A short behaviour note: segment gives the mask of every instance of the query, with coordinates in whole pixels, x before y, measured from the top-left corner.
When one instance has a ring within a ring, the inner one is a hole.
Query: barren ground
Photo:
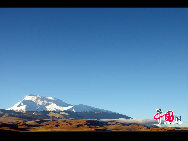
[[[188,132],[188,127],[159,127],[161,128],[153,127],[149,127],[142,125],[130,123],[123,123],[111,121],[107,122],[103,122],[94,120],[84,120],[64,119],[48,119],[31,121],[25,120],[19,118],[9,117],[1,117],[0,120],[0,132],[12,131],[15,132],[31,132],[50,131],[175,131]]]

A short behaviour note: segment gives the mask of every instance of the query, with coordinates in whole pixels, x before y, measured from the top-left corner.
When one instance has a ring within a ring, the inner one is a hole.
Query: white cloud
[[[132,119],[118,118],[120,119],[101,119],[101,121],[114,121],[119,122],[134,123],[147,125],[152,124],[158,124],[158,122],[156,120],[152,119],[146,119],[140,118],[136,119],[138,118]]]

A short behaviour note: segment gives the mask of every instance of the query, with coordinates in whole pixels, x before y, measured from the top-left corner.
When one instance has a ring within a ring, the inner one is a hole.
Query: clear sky
[[[168,8],[164,9],[154,8],[142,8],[138,9],[132,8],[99,8],[88,8],[66,9],[60,8],[54,9],[40,8],[36,9],[32,8],[13,9],[9,8],[5,9],[0,8],[0,108],[7,108],[24,98],[26,94],[38,94],[44,96],[50,96],[61,99],[70,104],[84,104],[117,112],[136,118],[153,118],[156,108],[161,108],[164,112],[168,110],[173,110],[177,115],[181,115],[183,120],[188,122],[188,9]]]

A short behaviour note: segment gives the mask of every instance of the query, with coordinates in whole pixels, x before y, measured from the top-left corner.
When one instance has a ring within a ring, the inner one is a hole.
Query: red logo
[[[173,122],[174,118],[174,116],[173,111],[168,111],[165,115],[164,113],[165,117],[165,121]]]
[[[162,110],[161,109],[157,109],[157,114],[154,115],[154,119],[159,121],[157,122],[160,124],[161,124],[161,120],[163,116],[166,122],[164,123],[167,124],[165,123],[169,124],[181,124],[181,116],[179,116],[179,117],[174,115],[173,111],[170,110],[166,112],[166,113],[162,115]]]

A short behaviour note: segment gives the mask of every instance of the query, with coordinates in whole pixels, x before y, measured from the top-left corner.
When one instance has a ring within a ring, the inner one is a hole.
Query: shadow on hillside
[[[0,129],[0,132],[14,132],[25,131],[29,131],[28,128],[18,128],[20,127],[16,124],[10,124],[2,123],[0,127],[4,127],[7,129]]]

